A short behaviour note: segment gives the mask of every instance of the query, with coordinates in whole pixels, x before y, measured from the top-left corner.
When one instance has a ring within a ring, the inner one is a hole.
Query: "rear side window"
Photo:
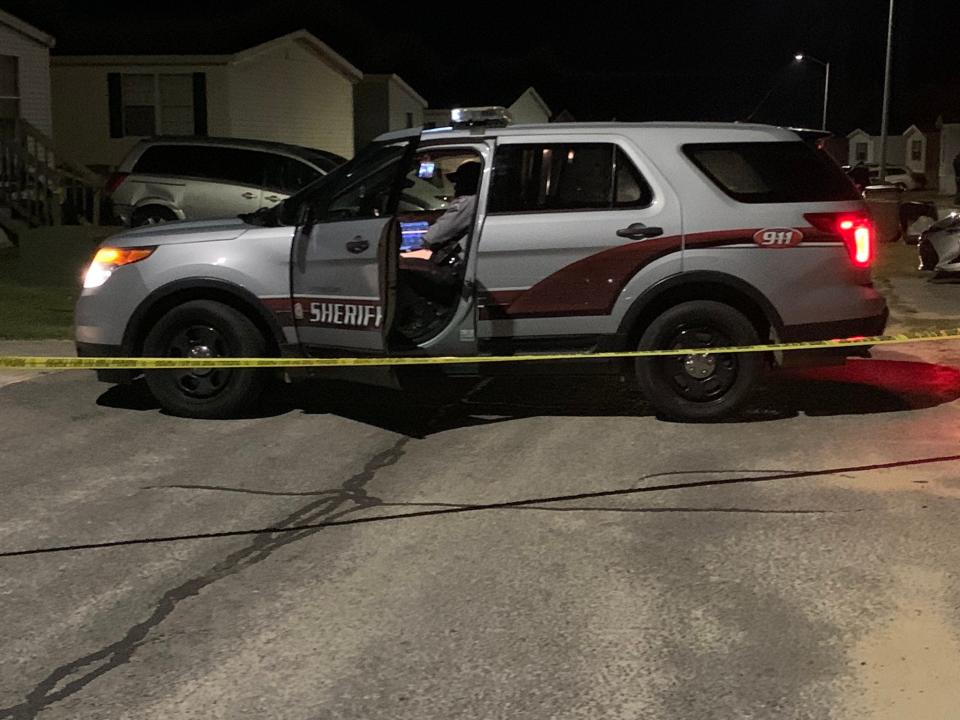
[[[282,192],[289,195],[306,186],[320,175],[319,171],[304,163],[293,158],[271,154],[266,161],[264,187]]]
[[[519,213],[608,209],[647,206],[652,200],[652,191],[640,173],[619,147],[610,143],[579,143],[575,144],[522,144],[500,145],[495,155],[489,213]]]
[[[207,179],[251,186],[259,188],[263,183],[266,161],[269,157],[266,153],[227,147],[215,147],[195,145],[154,145],[147,149],[133,167],[133,173],[144,174],[171,175]]]
[[[859,196],[851,182],[831,158],[801,141],[789,142],[710,143],[683,145],[683,151],[702,172],[719,188],[730,197],[742,203],[783,203],[857,200]]]

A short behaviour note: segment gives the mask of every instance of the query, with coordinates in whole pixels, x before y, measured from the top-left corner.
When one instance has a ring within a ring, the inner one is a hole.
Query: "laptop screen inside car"
[[[401,237],[401,243],[400,252],[408,252],[418,250],[422,248],[422,238],[429,227],[429,222],[425,221],[400,221]]]

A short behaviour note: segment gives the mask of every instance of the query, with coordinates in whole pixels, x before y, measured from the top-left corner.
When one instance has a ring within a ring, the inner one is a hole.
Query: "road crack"
[[[243,548],[229,555],[202,574],[186,581],[163,594],[148,617],[129,628],[120,640],[62,665],[51,672],[27,694],[20,704],[0,709],[0,720],[31,720],[51,705],[78,693],[95,680],[130,661],[137,649],[149,641],[150,634],[173,613],[181,602],[197,595],[207,587],[226,577],[234,575],[267,559],[277,550],[315,534],[322,528],[309,528],[300,531],[259,535]],[[339,519],[349,514],[382,504],[380,499],[367,493],[366,486],[380,470],[396,464],[403,455],[410,438],[402,437],[387,449],[371,457],[361,471],[345,481],[341,487],[298,509],[274,526],[280,528]]]

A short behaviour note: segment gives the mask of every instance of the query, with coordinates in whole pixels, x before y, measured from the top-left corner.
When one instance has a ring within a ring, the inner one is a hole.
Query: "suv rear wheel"
[[[235,309],[216,301],[196,300],[176,307],[163,316],[149,332],[144,345],[144,354],[149,357],[181,357],[198,358],[221,357],[264,357],[267,344],[262,334],[250,319]],[[174,415],[196,418],[225,418],[238,416],[254,408],[265,386],[264,370],[254,369],[198,368],[177,370],[152,370],[145,373],[147,385],[163,408]]]
[[[659,413],[669,418],[685,420],[709,420],[733,413],[748,398],[761,371],[762,361],[759,353],[732,353],[716,355],[696,355],[638,358],[636,362],[636,372],[640,388]],[[730,306],[714,301],[691,301],[682,303],[668,310],[655,319],[644,332],[639,343],[639,349],[668,349],[754,345],[759,342],[756,329],[744,315]]]

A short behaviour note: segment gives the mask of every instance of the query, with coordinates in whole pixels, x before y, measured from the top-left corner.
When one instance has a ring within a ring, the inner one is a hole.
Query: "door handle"
[[[278,202],[280,199],[280,197],[276,195],[269,195],[264,198],[266,201],[271,202]]]
[[[242,197],[248,199],[254,199],[256,196],[256,194],[252,192],[248,191],[242,194]]]
[[[664,234],[663,228],[658,226],[647,226],[642,223],[634,223],[625,228],[616,231],[617,236],[637,240],[656,237]]]
[[[346,243],[346,249],[353,254],[359,254],[369,249],[370,243],[366,240],[358,237]]]

